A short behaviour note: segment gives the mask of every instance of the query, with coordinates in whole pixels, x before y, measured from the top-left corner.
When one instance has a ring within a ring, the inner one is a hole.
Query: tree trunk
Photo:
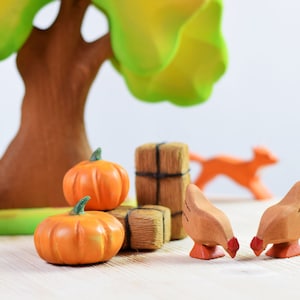
[[[20,127],[16,136],[9,146],[0,162],[0,208],[40,207],[51,206],[67,206],[62,190],[62,180],[65,173],[68,169],[78,162],[89,158],[91,151],[87,138],[84,123],[84,111],[87,95],[91,85],[102,63],[112,56],[109,34],[104,36],[96,41],[89,43],[85,42],[80,33],[81,24],[86,10],[91,1],[86,0],[62,0],[60,10],[56,20],[50,28],[46,30],[34,28],[30,36],[19,52],[17,58],[17,65],[25,85],[25,93],[22,108],[22,114]]]

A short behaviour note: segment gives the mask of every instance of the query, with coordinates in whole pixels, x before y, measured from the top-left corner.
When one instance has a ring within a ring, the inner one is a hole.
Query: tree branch
[[[52,27],[55,28],[57,25],[59,30],[61,30],[60,24],[58,23],[63,23],[65,28],[64,31],[67,32],[71,31],[75,33],[80,33],[80,31],[82,23],[85,13],[87,9],[91,3],[91,0],[61,0],[61,3],[58,15]]]
[[[95,68],[99,69],[99,68],[103,62],[113,57],[113,51],[111,46],[110,33],[108,33],[96,40],[88,44],[89,45],[86,53],[88,57],[92,57],[91,64],[93,64],[93,68]]]

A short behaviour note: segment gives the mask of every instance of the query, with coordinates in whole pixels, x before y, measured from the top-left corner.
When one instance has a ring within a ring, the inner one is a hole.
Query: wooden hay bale
[[[135,152],[135,164],[136,172],[135,183],[137,200],[139,205],[151,204],[152,205],[161,205],[170,208],[172,217],[171,228],[171,238],[172,240],[185,238],[186,234],[183,228],[181,219],[182,207],[184,202],[186,187],[190,183],[189,162],[189,153],[188,146],[183,143],[174,142],[172,143],[160,143],[162,144],[149,143],[138,147]]]
[[[155,205],[146,205],[141,207],[131,207],[121,206],[108,212],[117,218],[123,225],[125,229],[125,239],[122,248],[123,250],[127,249],[144,250],[155,250],[161,248],[165,242],[170,241],[171,233],[171,211],[166,207]]]

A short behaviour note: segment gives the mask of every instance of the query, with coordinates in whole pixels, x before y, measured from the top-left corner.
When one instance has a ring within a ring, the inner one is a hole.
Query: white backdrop
[[[134,152],[136,147],[146,142],[180,141],[188,144],[191,150],[208,157],[222,153],[248,159],[252,156],[252,146],[264,145],[273,151],[280,159],[278,164],[262,169],[261,176],[267,187],[278,197],[283,196],[295,182],[300,179],[300,105],[299,101],[300,87],[300,39],[299,35],[300,23],[299,13],[300,9],[300,1],[296,0],[279,1],[263,0],[224,0],[223,32],[226,39],[230,58],[227,72],[216,85],[212,97],[204,104],[189,108],[180,108],[167,103],[151,104],[140,102],[130,94],[122,78],[111,66],[109,62],[105,63],[99,72],[88,98],[85,115],[87,132],[92,148],[102,146],[104,159],[116,161],[129,171],[132,185],[129,195],[134,195]],[[0,101],[0,154],[2,154],[18,129],[20,117],[20,108],[23,92],[23,83],[15,67],[15,55],[0,63],[1,96]],[[230,195],[248,197],[250,193],[226,178],[220,177],[208,185],[207,193],[215,195]],[[94,10],[89,9],[89,22],[85,22],[84,33],[90,39],[106,31],[106,20]],[[53,5],[39,14],[34,22],[46,26],[45,21],[57,8]],[[198,171],[193,165],[192,176]],[[95,34],[94,28],[100,28]]]

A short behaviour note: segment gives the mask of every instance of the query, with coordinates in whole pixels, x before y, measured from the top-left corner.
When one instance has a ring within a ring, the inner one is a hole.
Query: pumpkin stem
[[[83,197],[81,200],[80,199],[70,212],[69,214],[72,215],[79,215],[84,214],[84,209],[86,204],[90,199],[92,197],[88,196]]]
[[[92,154],[90,158],[90,161],[94,161],[101,160],[101,152],[102,152],[100,147],[96,149]]]

